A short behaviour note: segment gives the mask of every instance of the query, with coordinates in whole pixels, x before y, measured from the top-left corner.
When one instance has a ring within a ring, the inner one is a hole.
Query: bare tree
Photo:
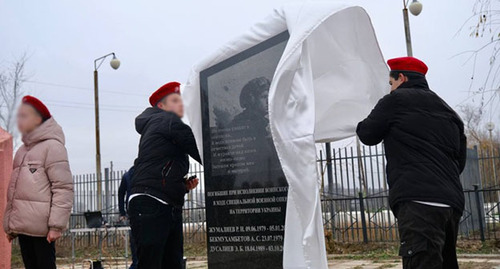
[[[469,97],[462,104],[459,108],[464,121],[468,137],[469,145],[477,145],[481,147],[486,140],[490,143],[498,142],[498,135],[491,139],[484,127],[487,122],[496,120],[495,110],[500,102],[500,61],[497,59],[500,52],[500,0],[475,0],[473,8],[473,13],[464,23],[457,33],[457,34],[468,28],[470,37],[484,40],[484,43],[478,48],[473,50],[465,51],[457,55],[468,55],[467,62],[472,62],[472,69],[471,80],[469,88]],[[480,74],[478,74],[479,70],[486,70]]]
[[[481,127],[482,114],[478,108],[472,104],[468,103],[459,107],[460,113],[464,122],[465,129],[468,140],[469,145],[471,146],[480,144],[484,137],[484,133]]]
[[[480,161],[478,162],[483,188],[492,187],[496,187],[499,185],[498,176],[500,173],[500,164],[497,159],[500,153],[499,133],[491,134],[492,138],[485,126],[481,124],[483,116],[478,108],[478,104],[469,103],[458,108],[463,119],[469,147],[477,147]],[[486,202],[499,202],[499,196],[495,193],[485,193],[484,196]]]
[[[4,70],[0,70],[0,126],[7,131],[13,136],[15,145],[18,140],[19,135],[15,123],[15,118],[16,108],[20,101],[23,95],[22,85],[26,81],[27,77],[25,73],[25,66],[27,59],[26,55],[24,55],[12,63],[7,65]]]
[[[476,49],[465,51],[458,55],[469,55],[467,62],[472,62],[473,67],[471,77],[471,81],[469,89],[472,95],[472,100],[479,98],[479,103],[477,107],[480,114],[487,112],[493,113],[492,108],[499,102],[500,86],[500,63],[498,58],[500,53],[500,0],[475,0],[473,11],[473,15],[468,18],[458,32],[462,32],[466,27],[469,31],[469,35],[473,38],[483,39],[485,43]],[[486,66],[486,74],[479,76],[481,80],[476,79],[477,66]],[[488,59],[483,62],[484,57]]]
[[[500,147],[500,141],[498,132],[493,133],[491,139],[489,132],[486,128],[485,124],[482,124],[484,120],[484,114],[482,114],[479,108],[478,109],[479,104],[470,103],[463,105],[459,106],[459,113],[461,116],[464,123],[465,130],[469,146],[478,146],[481,148],[488,147],[495,144],[495,147]]]

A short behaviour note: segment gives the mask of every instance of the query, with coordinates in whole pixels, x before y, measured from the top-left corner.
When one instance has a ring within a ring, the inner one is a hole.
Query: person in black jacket
[[[133,237],[137,245],[138,269],[158,269],[162,268],[179,269],[183,266],[182,208],[185,194],[198,185],[198,179],[185,179],[189,169],[189,155],[199,163],[201,160],[191,128],[182,122],[183,106],[179,89],[180,83],[172,82],[166,84],[152,94],[149,100],[152,106],[137,117],[135,122],[137,131],[141,136],[138,155],[134,165],[135,170],[132,179],[132,193],[129,199],[129,214]]]
[[[425,77],[427,66],[421,61],[412,57],[404,57],[389,60],[391,93],[381,99],[366,119],[357,125],[357,135],[364,144],[375,145],[383,141],[387,160],[387,174],[389,189],[389,203],[398,221],[401,244],[399,253],[403,258],[403,268],[424,269],[458,268],[456,253],[456,242],[459,223],[464,207],[464,196],[459,177],[464,168],[466,160],[466,140],[463,123],[457,113],[444,102],[437,94],[430,90]]]
[[[128,201],[131,194],[131,182],[134,171],[133,165],[122,177],[118,191],[118,203],[120,215],[120,222],[125,222],[128,217]],[[129,232],[130,243],[130,247],[132,256],[132,263],[128,269],[137,269],[137,255],[136,246],[132,236],[131,232]]]

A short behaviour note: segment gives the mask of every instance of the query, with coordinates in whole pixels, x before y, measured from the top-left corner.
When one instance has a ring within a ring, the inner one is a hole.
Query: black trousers
[[[137,250],[138,262],[137,269],[181,269],[183,262],[183,237],[182,214],[182,209],[163,204],[153,198],[146,196],[138,196],[131,200],[129,206],[129,214],[132,232],[135,242]]]
[[[49,243],[45,237],[36,237],[24,235],[18,235],[19,242],[24,265],[26,269],[56,269],[55,242]]]
[[[394,212],[398,220],[399,230],[401,243],[399,254],[402,257],[404,269],[459,269],[458,265],[456,251],[456,245],[459,223],[462,213],[450,208],[430,206],[413,202],[405,202],[397,205]]]

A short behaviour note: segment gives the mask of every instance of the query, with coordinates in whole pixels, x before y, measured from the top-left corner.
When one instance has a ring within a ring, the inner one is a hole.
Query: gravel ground
[[[396,259],[380,260],[351,260],[333,259],[329,261],[329,268],[342,269],[401,269],[402,267],[400,261]],[[461,269],[500,269],[500,256],[487,256],[489,257],[471,258],[463,258],[459,259]],[[206,261],[202,260],[188,261],[188,269],[207,269]],[[114,262],[113,265],[108,265],[104,268],[127,268],[124,263]],[[68,269],[72,268],[71,265],[59,265],[58,269]],[[80,264],[74,267],[76,269],[85,268]]]

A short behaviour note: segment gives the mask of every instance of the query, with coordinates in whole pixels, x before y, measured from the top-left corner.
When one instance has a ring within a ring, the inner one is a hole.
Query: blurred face
[[[35,129],[41,124],[43,120],[39,113],[30,105],[26,104],[22,104],[19,108],[18,110],[17,117],[17,123],[18,129],[21,134],[25,135],[31,132]]]
[[[167,96],[161,101],[159,102],[157,106],[161,109],[167,111],[172,112],[178,115],[178,116],[182,118],[184,114],[183,103],[182,99],[180,95],[181,94],[173,93]]]
[[[400,73],[399,72],[398,79],[395,79],[391,76],[390,75],[389,83],[391,87],[391,92],[395,90],[402,84],[407,81],[408,81],[408,78],[402,74]]]

